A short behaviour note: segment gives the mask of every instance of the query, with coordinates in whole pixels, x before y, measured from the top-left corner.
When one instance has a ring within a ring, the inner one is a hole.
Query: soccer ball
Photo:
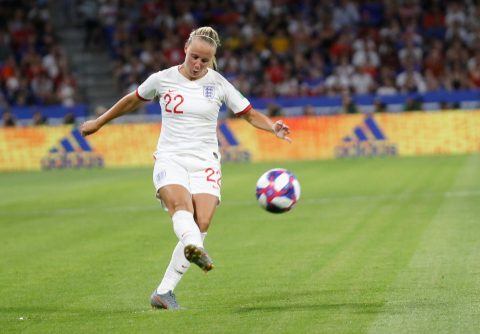
[[[266,171],[258,180],[256,186],[256,198],[261,207],[272,213],[282,213],[290,210],[300,198],[300,185],[296,177],[288,170],[280,168],[276,168]]]

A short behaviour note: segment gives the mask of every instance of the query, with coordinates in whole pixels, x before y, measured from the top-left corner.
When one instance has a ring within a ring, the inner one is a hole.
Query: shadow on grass
[[[385,304],[379,302],[377,303],[297,303],[288,302],[281,304],[276,303],[274,304],[261,304],[253,306],[247,306],[236,308],[236,313],[265,312],[280,312],[284,311],[287,312],[303,310],[304,311],[325,311],[338,310],[343,312],[371,314],[380,313],[384,305]]]
[[[4,315],[4,319],[6,314],[14,315],[19,317],[24,316],[31,318],[36,318],[44,316],[76,316],[103,317],[111,315],[125,315],[140,314],[152,312],[150,308],[126,308],[122,309],[116,308],[107,309],[93,308],[79,308],[59,307],[37,306],[23,306],[11,307],[5,306],[7,307],[0,307],[0,314]]]
[[[234,313],[267,312],[313,311],[318,312],[324,311],[329,312],[333,311],[364,314],[372,314],[381,313],[385,305],[382,301],[377,300],[363,301],[357,301],[347,298],[344,291],[332,290],[315,290],[302,291],[301,289],[293,294],[286,291],[277,291],[272,294],[258,293],[253,304],[251,299],[244,299],[238,307],[234,308]]]

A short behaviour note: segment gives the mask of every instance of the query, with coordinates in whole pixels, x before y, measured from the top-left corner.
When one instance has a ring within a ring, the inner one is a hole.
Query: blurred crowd
[[[2,1],[0,7],[0,107],[17,106],[61,104],[65,106],[72,106],[75,102],[76,83],[69,67],[66,54],[57,37],[51,21],[51,16],[46,1],[21,0]]]
[[[97,15],[87,24],[102,30],[115,63],[115,75],[123,92],[131,91],[151,73],[182,62],[184,41],[195,27],[212,24],[219,32],[224,43],[218,51],[219,71],[240,89],[244,95],[263,97],[286,96],[326,96],[344,94],[392,94],[404,92],[417,92],[474,89],[480,87],[480,1],[404,0],[347,0],[327,1],[305,0],[217,0],[197,1],[193,0],[175,1],[150,0],[144,1],[122,0],[83,0],[78,8],[97,6]]]
[[[150,74],[159,70],[182,62],[184,57],[183,46],[190,32],[198,26],[211,25],[219,31],[223,43],[217,54],[219,69],[244,95],[260,97],[291,96],[324,96],[356,94],[374,94],[381,95],[411,92],[476,89],[480,87],[480,0],[453,1],[431,0],[347,0],[326,1],[306,0],[190,0],[174,1],[152,0],[63,0],[65,6],[71,9],[72,22],[83,25],[85,32],[84,50],[107,48],[112,57],[115,78],[122,93],[130,92]],[[70,70],[65,52],[56,35],[46,0],[2,1],[0,8],[0,103],[16,106],[36,104],[41,105],[55,104],[72,105],[75,101],[76,82]]]

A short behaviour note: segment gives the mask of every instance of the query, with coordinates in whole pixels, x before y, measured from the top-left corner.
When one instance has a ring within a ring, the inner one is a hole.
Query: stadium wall
[[[379,156],[413,156],[447,154],[467,154],[480,153],[480,109],[471,111],[455,111],[404,113],[393,113],[298,117],[287,118],[287,122],[292,130],[293,144],[276,140],[269,134],[254,128],[241,119],[229,119],[219,123],[218,132],[222,156],[225,161],[272,161],[314,159],[334,159]],[[83,138],[76,127],[69,126],[0,128],[0,171],[29,170],[46,170],[67,168],[118,167],[149,166],[153,164],[152,154],[155,148],[160,130],[160,124],[114,124],[108,126],[95,135]]]

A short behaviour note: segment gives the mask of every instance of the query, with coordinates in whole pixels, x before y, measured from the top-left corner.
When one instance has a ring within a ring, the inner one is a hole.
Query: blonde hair
[[[186,46],[190,45],[192,43],[193,39],[197,37],[208,43],[213,46],[216,50],[221,44],[219,36],[217,32],[211,27],[207,26],[201,27],[196,29],[191,32],[187,41]],[[209,66],[215,70],[217,69],[216,57],[214,56]]]

